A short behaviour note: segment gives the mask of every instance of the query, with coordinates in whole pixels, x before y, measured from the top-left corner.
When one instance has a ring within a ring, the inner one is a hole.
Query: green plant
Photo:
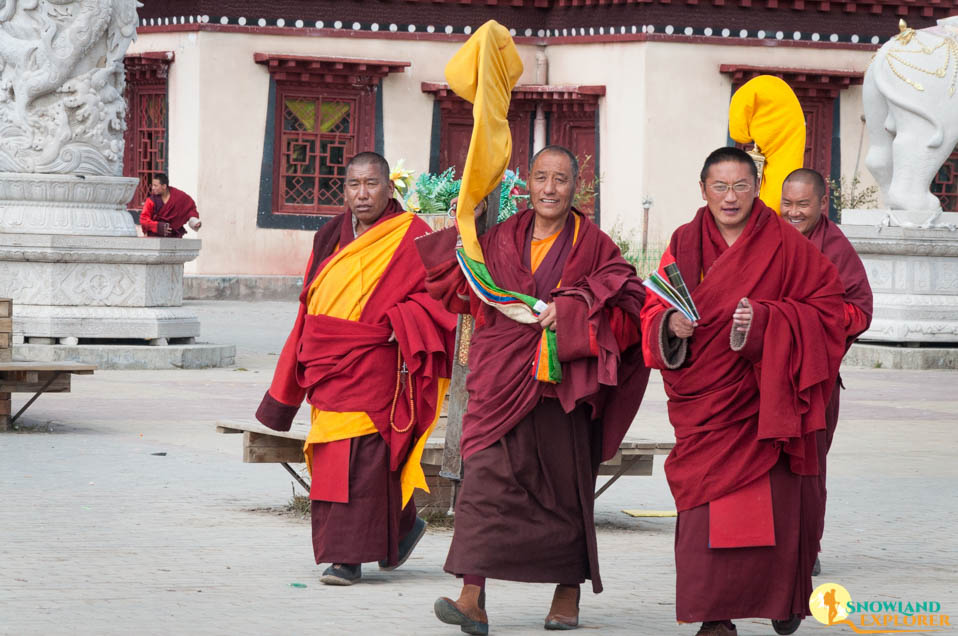
[[[587,180],[585,176],[587,166],[592,159],[592,155],[585,155],[584,158],[577,158],[579,165],[579,174],[576,186],[576,191],[573,200],[573,205],[577,207],[586,207],[593,202],[598,192],[599,186],[602,180],[600,175],[595,175],[591,180]]]
[[[638,274],[643,279],[658,268],[661,257],[665,250],[665,246],[658,243],[647,244],[644,249],[640,241],[636,237],[634,231],[626,232],[619,221],[609,231],[609,236],[618,246],[624,258],[635,267]]]
[[[878,205],[878,187],[874,185],[864,188],[860,188],[860,177],[856,174],[851,180],[841,177],[837,181],[833,179],[828,180],[831,201],[838,212],[839,218],[843,209],[867,209]]]

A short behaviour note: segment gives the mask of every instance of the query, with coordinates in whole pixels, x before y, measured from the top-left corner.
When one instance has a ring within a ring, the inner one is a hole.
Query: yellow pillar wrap
[[[804,114],[799,101],[789,85],[777,76],[761,75],[750,80],[737,90],[731,100],[729,111],[729,133],[732,139],[741,144],[754,142],[766,158],[766,162],[759,196],[764,203],[780,214],[781,192],[784,181],[790,172],[803,167],[806,135]]]
[[[507,117],[512,90],[524,70],[514,43],[507,29],[495,21],[488,21],[473,34],[446,65],[445,74],[451,89],[460,97],[473,104],[474,125],[463,174],[457,209],[457,223],[466,255],[473,260],[484,263],[476,232],[474,213],[475,206],[490,193],[501,180],[511,158],[512,142]]]

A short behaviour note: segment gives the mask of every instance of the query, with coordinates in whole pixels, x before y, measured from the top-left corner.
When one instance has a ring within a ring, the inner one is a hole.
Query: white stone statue
[[[123,57],[135,34],[137,23],[136,0],[0,0],[0,172],[119,176],[122,172],[126,105],[123,96],[125,81]]]
[[[941,213],[941,203],[930,191],[930,185],[938,171],[958,144],[958,15],[937,21],[937,26],[914,31],[900,21],[900,32],[879,49],[865,74],[863,89],[863,101],[870,142],[866,165],[877,181],[889,211],[884,224],[930,228],[939,226],[935,221]],[[919,224],[898,221],[895,209],[926,213],[927,221]]]

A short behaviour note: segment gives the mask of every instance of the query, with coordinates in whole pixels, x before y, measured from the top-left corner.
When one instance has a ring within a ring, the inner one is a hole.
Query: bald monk
[[[344,195],[348,210],[324,225],[315,235],[296,321],[278,361],[272,383],[255,416],[273,430],[287,431],[304,397],[310,405],[311,426],[303,452],[312,476],[311,491],[312,541],[316,563],[331,563],[319,580],[328,585],[351,585],[361,579],[361,563],[378,561],[380,569],[391,570],[403,564],[425,532],[426,523],[417,516],[412,490],[426,487],[420,461],[424,444],[438,417],[451,373],[455,317],[426,294],[424,269],[414,247],[414,239],[429,232],[426,222],[401,209],[394,197],[388,162],[377,153],[363,152],[351,159],[346,168]]]
[[[579,165],[569,149],[549,145],[534,156],[529,182],[531,208],[497,225],[480,238],[485,264],[498,286],[534,297],[547,303],[536,324],[521,324],[479,300],[466,282],[455,258],[455,227],[418,240],[427,271],[427,288],[451,310],[475,316],[467,379],[468,403],[462,426],[463,481],[456,503],[456,527],[444,570],[463,579],[459,599],[440,597],[433,606],[438,619],[471,634],[488,634],[489,619],[485,610],[486,578],[556,584],[552,603],[544,622],[545,629],[572,629],[579,625],[580,584],[590,578],[594,592],[601,592],[593,508],[594,490],[599,463],[615,454],[638,408],[647,384],[648,370],[642,363],[638,322],[645,291],[632,266],[623,259],[615,242],[572,206]],[[545,329],[556,331],[562,381],[554,383],[537,379],[535,363]]]
[[[786,178],[783,185],[781,204],[781,216],[813,243],[837,268],[844,287],[844,327],[846,352],[856,338],[870,327],[872,315],[873,297],[864,267],[857,253],[839,227],[828,219],[826,212],[829,207],[825,181],[821,174],[813,170],[803,168],[791,172]],[[839,375],[834,388],[826,412],[826,451],[830,448],[838,420],[840,394],[843,384]],[[824,453],[821,458],[821,476],[824,484],[826,463]],[[824,506],[822,512],[820,539],[824,528]],[[814,575],[820,572],[820,562],[816,560]]]
[[[835,384],[844,347],[843,286],[834,264],[757,197],[756,167],[749,155],[735,148],[721,148],[708,155],[700,174],[700,190],[706,205],[673,234],[661,266],[675,261],[702,318],[693,323],[650,292],[642,314],[643,351],[648,365],[661,369],[676,441],[664,467],[678,510],[675,547],[677,620],[702,624],[696,636],[736,636],[733,618],[770,618],[777,634],[792,634],[808,612],[812,569],[818,549],[818,524],[824,500],[819,473],[819,456],[824,452],[826,407]]]

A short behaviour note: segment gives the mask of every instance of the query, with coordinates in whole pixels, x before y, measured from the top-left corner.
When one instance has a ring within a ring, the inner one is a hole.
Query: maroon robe
[[[662,264],[674,258],[702,317],[689,340],[676,340],[666,328],[671,309],[650,293],[642,317],[646,363],[662,370],[676,443],[666,462],[666,474],[680,514],[676,528],[677,616],[683,623],[751,617],[786,619],[792,614],[807,614],[811,570],[818,549],[817,520],[823,501],[819,473],[824,454],[825,408],[833,387],[844,348],[842,286],[834,265],[757,198],[745,229],[731,247],[726,245],[708,208],[701,208],[693,221],[676,230]],[[767,480],[771,493],[769,531],[774,531],[774,546],[710,548],[710,502],[731,495],[759,480]],[[746,296],[754,309],[751,324],[747,333],[733,332],[732,317],[736,304]]]
[[[846,352],[856,338],[870,326],[873,313],[873,297],[865,269],[856,251],[840,228],[823,215],[807,238],[837,267],[844,289],[845,316],[846,330]],[[841,376],[839,376],[826,409],[826,452],[830,449],[837,426],[840,404],[840,392],[844,387]],[[821,472],[823,496],[827,496],[826,484],[826,463],[823,459]],[[823,535],[824,528],[825,508],[823,504],[820,523],[819,538]]]
[[[534,212],[528,209],[493,227],[480,241],[491,276],[500,287],[556,303],[558,355],[562,365],[562,382],[554,385],[537,381],[532,370],[541,335],[540,326],[517,323],[471,295],[454,256],[455,232],[452,228],[417,241],[427,270],[427,289],[453,310],[473,313],[476,319],[469,356],[468,405],[463,420],[462,444],[464,479],[457,501],[457,524],[445,570],[455,573],[532,582],[577,583],[590,577],[595,591],[601,591],[593,516],[593,491],[599,462],[615,454],[642,400],[649,372],[642,363],[637,324],[645,292],[632,266],[623,259],[616,244],[581,213],[578,236],[572,241],[575,223],[572,215],[535,274],[531,271],[530,252]]]
[[[276,430],[288,430],[303,398],[319,410],[367,412],[380,434],[314,446],[313,481],[326,477],[320,446],[348,445],[348,502],[312,501],[314,551],[317,562],[356,563],[385,559],[395,563],[401,526],[408,530],[416,515],[412,499],[401,516],[400,470],[414,441],[426,431],[436,415],[439,377],[449,378],[456,318],[426,294],[424,269],[415,251],[415,239],[429,232],[427,224],[415,217],[356,322],[307,313],[308,292],[317,275],[334,254],[353,240],[352,214],[342,214],[317,231],[295,323],[277,363],[273,381],[256,413],[257,420]],[[406,392],[397,400],[393,422],[390,417],[397,380],[397,357],[400,353],[409,371],[403,392],[411,390],[416,409],[414,422]],[[403,212],[392,199],[377,224]]]
[[[164,203],[160,195],[151,195],[144,204],[140,219],[141,226],[146,236],[161,236],[157,231],[157,222],[167,223],[170,227],[170,233],[167,237],[182,238],[186,232],[184,227],[191,218],[199,218],[194,200],[188,195],[177,188],[169,187],[169,199]]]

